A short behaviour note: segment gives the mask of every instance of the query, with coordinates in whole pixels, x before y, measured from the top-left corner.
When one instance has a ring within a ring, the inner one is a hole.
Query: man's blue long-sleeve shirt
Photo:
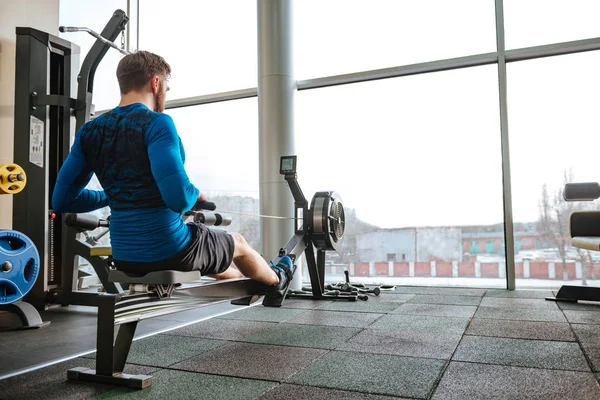
[[[55,211],[61,213],[69,212],[80,213],[87,212],[107,206],[111,206],[111,223],[110,228],[112,253],[115,260],[135,262],[152,262],[164,260],[182,250],[191,238],[191,230],[183,221],[181,214],[192,209],[200,192],[190,181],[184,169],[185,153],[171,117],[165,114],[154,112],[140,102],[123,107],[118,107],[85,124],[77,134],[69,154],[59,173],[53,194],[52,204]],[[94,172],[105,191],[97,191],[85,189]]]

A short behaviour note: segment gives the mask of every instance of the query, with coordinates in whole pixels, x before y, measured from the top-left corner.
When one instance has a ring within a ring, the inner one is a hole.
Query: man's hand
[[[197,201],[198,202],[206,201],[208,200],[207,196],[202,193],[201,192],[198,196]]]

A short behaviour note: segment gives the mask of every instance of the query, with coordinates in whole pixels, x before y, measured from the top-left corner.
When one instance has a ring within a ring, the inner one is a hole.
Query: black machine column
[[[22,232],[32,240],[40,255],[40,275],[28,298],[36,307],[41,306],[46,293],[61,283],[61,223],[50,210],[52,192],[59,169],[68,153],[71,141],[74,136],[75,120],[70,111],[75,102],[71,99],[73,82],[79,61],[79,47],[60,38],[32,28],[17,28],[16,55],[14,161],[23,167],[27,174],[28,184],[13,205],[13,229]]]

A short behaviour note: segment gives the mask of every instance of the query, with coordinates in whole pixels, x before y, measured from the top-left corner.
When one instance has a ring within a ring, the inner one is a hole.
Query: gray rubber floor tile
[[[432,397],[433,400],[476,400],[480,399],[501,400],[591,400],[600,398],[600,388],[591,373],[549,370],[493,365],[451,362],[444,374]]]
[[[135,399],[180,400],[199,399],[222,400],[248,400],[255,399],[276,385],[278,383],[256,380],[203,374],[171,370],[162,370],[153,375],[152,386],[143,390],[138,390],[123,388],[114,389],[95,398],[100,399],[117,399],[122,400]]]
[[[77,381],[67,381],[67,370],[78,367],[95,368],[95,361],[88,359],[77,358],[9,378],[0,380],[0,399],[7,400],[30,400],[34,399],[55,400],[75,400],[88,398],[112,390],[116,386],[96,383]],[[124,372],[130,374],[153,374],[159,368],[133,365],[126,364]]]
[[[319,300],[306,299],[294,298],[285,299],[281,307],[284,308],[310,309],[315,309],[323,306],[323,305],[331,303],[331,301]]]
[[[371,393],[375,394],[401,396],[425,399],[431,392],[446,362],[439,360],[361,353],[352,353],[335,351],[327,354],[290,378],[289,383]]]
[[[245,343],[231,343],[171,366],[171,368],[191,371],[266,380],[283,381],[327,352],[324,350]]]
[[[245,342],[276,345],[304,347],[322,349],[334,349],[361,330],[360,328],[337,327],[310,325],[303,325],[282,323],[262,332],[244,338]]]
[[[402,303],[398,302],[381,300],[377,301],[369,297],[369,300],[365,301],[335,301],[318,308],[319,310],[336,311],[344,311],[356,313],[356,312],[373,313],[387,313],[392,311],[399,307]]]
[[[583,371],[590,373],[590,369],[578,343],[568,342],[530,340],[473,336],[464,336],[459,345],[452,359],[454,361],[462,361],[513,366],[544,368],[549,369]]]
[[[479,305],[482,307],[514,308],[537,309],[544,309],[559,310],[558,305],[554,302],[547,301],[543,299],[534,299],[512,298],[488,297],[484,297]]]
[[[443,334],[419,331],[404,331],[400,332],[375,329],[368,329],[359,333],[348,341],[340,345],[336,350],[352,351],[369,353],[386,354],[415,357],[443,359],[450,359],[461,338],[461,332],[452,334],[448,332]]]
[[[385,314],[367,313],[354,313],[330,311],[325,311],[316,310],[304,313],[285,322],[292,324],[314,325],[333,326],[358,327],[366,327]]]
[[[570,323],[583,324],[600,324],[600,311],[591,311],[569,310],[563,310],[565,316]]]
[[[591,362],[593,366],[593,370],[596,372],[600,372],[600,325],[578,324],[572,324],[571,326],[582,346],[584,351]]]
[[[477,306],[461,306],[437,304],[414,304],[404,304],[395,310],[394,309],[393,313],[413,315],[447,316],[454,317],[464,317],[469,318],[473,316],[477,310]]]
[[[153,366],[166,367],[222,345],[228,342],[217,340],[159,334],[139,340],[133,342],[127,362],[137,364]]]
[[[600,311],[600,303],[596,302],[576,302],[578,303],[570,302],[565,302],[557,301],[556,303],[560,309],[565,310],[569,310],[592,311]]]
[[[277,324],[272,322],[249,321],[213,318],[214,319],[207,320],[171,331],[164,333],[168,335],[185,336],[213,339],[230,340],[241,340],[246,336],[266,330]]]
[[[256,306],[244,310],[217,317],[220,319],[227,319],[246,320],[268,322],[283,322],[307,311],[303,309],[301,309],[266,307],[261,305]]]
[[[399,294],[392,292],[382,292],[379,296],[375,297],[370,297],[370,299],[377,299],[378,301],[387,302],[395,302],[404,303],[406,302],[415,296],[415,294],[407,294],[399,293]]]
[[[481,303],[482,297],[476,296],[467,296],[447,295],[443,295],[434,294],[430,295],[416,295],[406,303],[429,304],[459,305],[464,305],[477,306]]]
[[[475,318],[499,319],[504,320],[536,321],[541,322],[567,322],[566,318],[561,310],[541,309],[516,309],[493,307],[479,307],[475,314]]]
[[[331,400],[400,400],[403,398],[368,394],[364,393],[320,388],[316,387],[287,384],[281,384],[261,396],[258,400],[279,400],[283,399],[306,400],[324,399]]]
[[[486,289],[470,288],[460,288],[438,287],[408,287],[396,286],[395,293],[408,293],[426,295],[440,295],[463,296],[475,296],[482,297],[486,293]]]
[[[463,334],[469,321],[468,317],[443,317],[416,315],[392,314],[388,314],[379,319],[368,328],[375,329],[391,330],[397,332],[422,333],[430,333],[442,335],[459,335]]]
[[[560,323],[527,321],[501,320],[479,318],[473,318],[466,332],[467,336],[468,335],[529,339],[567,341],[575,341],[575,337],[568,323]]]
[[[485,297],[504,298],[513,298],[536,299],[543,299],[554,296],[553,292],[549,290],[517,290],[493,289],[488,289],[486,292]]]

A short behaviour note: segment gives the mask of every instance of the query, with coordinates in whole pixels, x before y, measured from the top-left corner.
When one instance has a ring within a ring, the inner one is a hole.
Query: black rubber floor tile
[[[600,372],[600,325],[582,324],[572,324],[571,326],[582,346],[584,351],[591,362],[595,372]]]
[[[356,312],[373,313],[386,313],[391,312],[400,306],[402,302],[379,300],[374,300],[370,298],[366,301],[355,301],[351,302],[347,301],[335,301],[318,308],[319,310],[336,311],[344,311],[356,313]]]
[[[306,400],[324,399],[331,400],[400,400],[403,398],[368,394],[359,392],[352,392],[340,390],[320,388],[316,387],[287,384],[281,384],[261,396],[258,400],[279,400],[283,399]]]
[[[361,330],[360,328],[337,327],[310,325],[303,325],[282,323],[262,332],[244,338],[245,342],[276,345],[304,347],[322,349],[334,349]]]
[[[549,370],[506,366],[451,362],[444,374],[432,397],[433,400],[512,400],[516,399],[531,400],[590,400],[600,398],[600,389],[592,373]]]
[[[406,303],[427,304],[457,305],[472,306],[478,306],[483,298],[479,296],[470,296],[438,294],[433,294],[431,295],[416,295]]]
[[[440,316],[461,317],[471,318],[477,310],[477,306],[462,306],[438,304],[414,304],[410,303],[408,304],[404,304],[395,310],[394,311],[395,314],[420,315]]]
[[[375,354],[341,352],[335,351],[327,354],[290,378],[289,383],[385,395],[389,395],[425,399],[431,392],[446,362],[441,360],[427,359]]]
[[[500,320],[480,318],[473,318],[466,332],[467,335],[484,336],[513,338],[547,340],[568,341],[575,341],[575,337],[568,323],[539,322],[533,321]]]
[[[265,380],[283,381],[296,372],[302,369],[327,352],[326,350],[254,344],[248,343],[231,343],[174,365],[170,368],[192,371]]]
[[[452,359],[454,361],[461,361],[512,366],[531,367],[548,369],[567,370],[591,372],[587,362],[578,343],[568,342],[531,340],[474,336],[464,336],[459,345]]]
[[[417,315],[388,314],[379,319],[368,328],[373,329],[378,329],[389,330],[397,332],[420,333],[429,333],[443,335],[463,335],[469,321],[469,317],[444,317]]]
[[[323,306],[330,303],[332,302],[330,301],[295,298],[289,298],[285,299],[281,307],[284,308],[310,309],[315,309]]]
[[[333,326],[358,327],[366,327],[385,314],[367,313],[353,313],[343,312],[315,310],[301,314],[285,322],[292,324],[314,325]]]
[[[162,370],[153,375],[152,386],[143,390],[138,390],[123,388],[118,388],[101,395],[96,399],[115,399],[122,400],[135,399],[180,400],[199,399],[222,400],[248,400],[255,399],[276,385],[278,383],[264,381],[187,372],[172,370]]]
[[[439,295],[462,296],[476,296],[481,297],[485,295],[486,289],[470,288],[461,288],[439,287],[410,287],[396,286],[395,293],[408,293],[426,295]]]
[[[170,335],[197,337],[210,339],[233,340],[240,340],[249,335],[261,332],[274,326],[276,323],[271,322],[249,321],[214,318],[164,333]]]
[[[217,318],[224,319],[246,320],[268,322],[283,322],[307,311],[303,309],[301,309],[266,307],[261,305],[256,306],[244,310],[220,316]]]
[[[450,359],[461,338],[461,333],[456,333],[452,334],[448,332],[441,334],[439,332],[407,331],[398,332],[390,330],[366,329],[338,347],[336,350],[350,351],[415,357],[445,359]]]
[[[507,320],[533,321],[544,322],[567,322],[566,318],[561,310],[541,309],[516,309],[493,307],[479,307],[475,314],[475,318],[481,318]]]
[[[548,290],[516,290],[494,289],[488,289],[486,292],[485,297],[504,298],[512,298],[535,299],[544,299],[547,297],[553,297],[554,295],[552,291]]]
[[[166,367],[222,345],[228,342],[218,340],[204,339],[189,337],[159,334],[139,340],[133,342],[127,362],[137,364],[153,366]]]
[[[116,386],[97,383],[67,380],[67,370],[78,367],[95,368],[95,361],[88,359],[77,358],[9,378],[0,380],[0,400],[30,400],[34,399],[55,400],[71,400],[88,398],[112,390]],[[158,368],[126,364],[124,372],[130,374],[143,374],[150,375],[156,372]]]
[[[516,309],[516,308],[533,309],[542,309],[559,310],[558,305],[554,302],[547,301],[543,299],[512,298],[490,297],[484,297],[479,305],[482,307],[492,307]]]
[[[569,322],[579,324],[600,324],[600,311],[592,311],[570,310],[563,310],[564,314]]]

